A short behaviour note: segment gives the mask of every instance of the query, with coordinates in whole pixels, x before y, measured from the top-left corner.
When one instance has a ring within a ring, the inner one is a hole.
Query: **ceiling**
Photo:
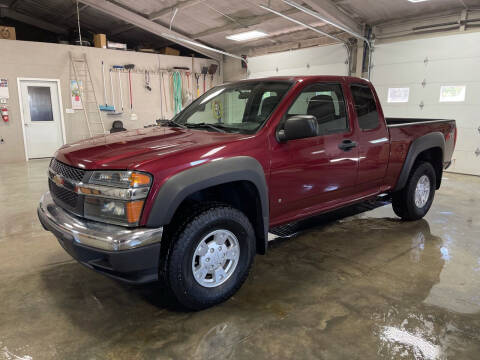
[[[359,21],[373,25],[399,19],[421,16],[438,13],[448,10],[456,9],[475,8],[480,8],[480,0],[433,0],[416,3],[412,3],[406,0],[332,0],[336,5]]]
[[[262,9],[258,5],[269,5],[274,9],[323,31],[346,39],[350,36],[329,25],[286,4],[280,0],[244,0],[240,1],[218,0],[97,0],[98,5],[106,4],[138,17],[149,24],[158,24],[168,31],[169,27],[178,34],[214,47],[238,54],[251,54],[261,52],[277,51],[297,47],[298,43],[310,46],[332,42],[332,40]],[[330,18],[361,29],[361,25],[366,24],[372,25],[429,14],[433,14],[448,10],[458,10],[459,14],[466,7],[480,7],[480,0],[436,0],[414,3],[404,0],[295,0],[296,2],[325,14]],[[158,48],[170,44],[170,40],[134,25],[124,17],[100,10],[79,0],[81,26],[83,30],[106,33],[108,38],[114,41],[133,43]],[[76,5],[74,0],[0,0],[0,6],[14,14],[21,14],[39,22],[53,24],[63,29],[71,29],[76,27]],[[266,32],[269,36],[258,40],[239,43],[227,39],[225,36],[254,29]],[[172,22],[175,7],[178,9]]]

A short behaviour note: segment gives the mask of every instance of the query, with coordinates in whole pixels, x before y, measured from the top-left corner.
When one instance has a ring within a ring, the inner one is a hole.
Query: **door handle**
[[[344,140],[343,142],[338,145],[339,149],[343,150],[344,151],[349,151],[356,147],[357,145],[357,143],[353,141],[349,140]]]

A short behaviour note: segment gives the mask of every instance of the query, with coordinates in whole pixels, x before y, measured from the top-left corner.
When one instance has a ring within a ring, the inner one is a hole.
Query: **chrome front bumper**
[[[120,226],[107,224],[88,220],[74,216],[64,210],[53,202],[52,195],[48,192],[42,196],[38,209],[38,216],[44,227],[58,236],[65,238],[71,239],[78,244],[98,249],[109,251],[120,251],[133,249],[160,242],[163,234],[163,227],[155,228],[136,228],[132,229]]]

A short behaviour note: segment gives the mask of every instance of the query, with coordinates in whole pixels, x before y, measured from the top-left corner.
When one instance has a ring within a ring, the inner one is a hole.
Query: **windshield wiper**
[[[206,123],[186,123],[185,126],[189,128],[209,128],[222,133],[226,133],[226,131],[214,125]]]
[[[184,128],[184,129],[187,128],[185,125],[178,123],[172,120],[161,120],[160,123],[161,126],[177,127]]]

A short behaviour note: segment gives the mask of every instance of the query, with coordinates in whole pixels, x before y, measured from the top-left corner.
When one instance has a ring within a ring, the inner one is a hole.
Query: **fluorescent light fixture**
[[[237,41],[246,41],[260,38],[268,36],[267,35],[267,34],[263,32],[255,30],[251,31],[226,36],[227,39]]]
[[[428,1],[430,0],[408,0],[409,2],[416,3]]]

